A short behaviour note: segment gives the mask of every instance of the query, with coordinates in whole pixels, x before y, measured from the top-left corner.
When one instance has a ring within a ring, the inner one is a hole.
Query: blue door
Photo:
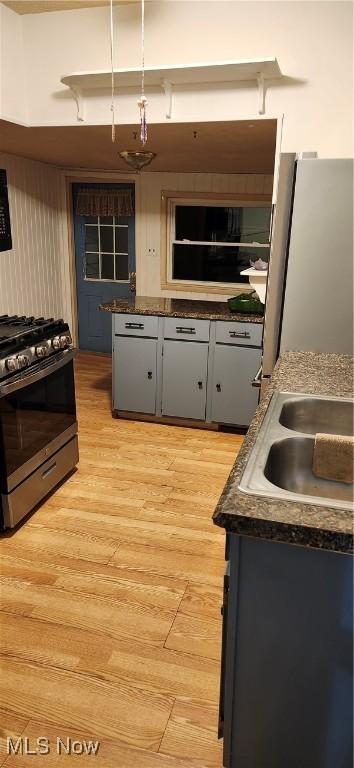
[[[78,193],[81,188],[114,189],[130,189],[134,199],[134,184],[73,184],[74,224],[79,342],[80,349],[101,352],[110,352],[112,347],[111,314],[99,311],[99,305],[114,298],[127,297],[135,290],[135,216],[82,216],[75,213]]]

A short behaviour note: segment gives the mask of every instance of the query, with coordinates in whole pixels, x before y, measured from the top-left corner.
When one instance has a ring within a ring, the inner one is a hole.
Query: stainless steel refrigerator
[[[273,210],[271,249],[265,311],[262,368],[262,383],[269,379],[278,355],[285,350],[297,350],[353,354],[353,159],[319,159],[311,157],[298,158],[290,153],[280,155],[276,203]]]

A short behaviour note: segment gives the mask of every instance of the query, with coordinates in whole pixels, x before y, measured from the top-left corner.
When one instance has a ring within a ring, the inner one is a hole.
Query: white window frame
[[[129,229],[129,225],[116,223],[119,218],[120,217],[112,216],[113,222],[112,224],[101,223],[99,214],[97,217],[97,223],[85,223],[85,234],[86,232],[86,228],[93,227],[98,227],[98,251],[84,251],[85,264],[84,265],[84,282],[91,282],[106,283],[129,284],[130,282],[129,277],[125,280],[120,280],[116,279],[116,262],[115,257],[120,255],[127,256],[128,260],[128,276],[129,274],[129,250],[127,253],[115,252],[116,227],[121,228]],[[113,229],[113,252],[101,251],[101,228],[105,227]],[[98,255],[99,277],[96,278],[90,278],[86,276],[86,255]],[[113,265],[114,275],[113,279],[100,277],[102,273],[102,255],[108,255],[113,257]]]
[[[249,200],[250,196],[230,195],[224,196],[211,193],[199,196],[195,193],[180,193],[176,196],[171,193],[163,193],[162,198],[165,210],[165,254],[161,253],[162,260],[165,255],[165,264],[161,263],[161,288],[195,291],[209,293],[232,293],[236,290],[253,291],[248,282],[238,283],[183,280],[173,278],[173,244],[196,245],[219,245],[223,247],[232,247],[239,246],[253,248],[270,249],[270,238],[268,243],[235,242],[229,243],[210,241],[179,241],[175,239],[175,214],[177,205],[221,207],[263,207],[271,209],[271,196],[265,195],[255,195]]]

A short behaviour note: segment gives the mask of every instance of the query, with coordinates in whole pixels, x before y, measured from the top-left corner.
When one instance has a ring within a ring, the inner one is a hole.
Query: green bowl
[[[257,296],[255,292],[251,293],[244,293],[232,298],[227,301],[230,312],[237,313],[264,315],[264,306]]]

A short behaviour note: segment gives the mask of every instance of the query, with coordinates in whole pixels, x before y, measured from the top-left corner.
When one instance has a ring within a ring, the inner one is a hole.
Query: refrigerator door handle
[[[260,388],[261,384],[262,366],[261,366],[258,371],[256,375],[251,383],[251,386],[256,388]]]

